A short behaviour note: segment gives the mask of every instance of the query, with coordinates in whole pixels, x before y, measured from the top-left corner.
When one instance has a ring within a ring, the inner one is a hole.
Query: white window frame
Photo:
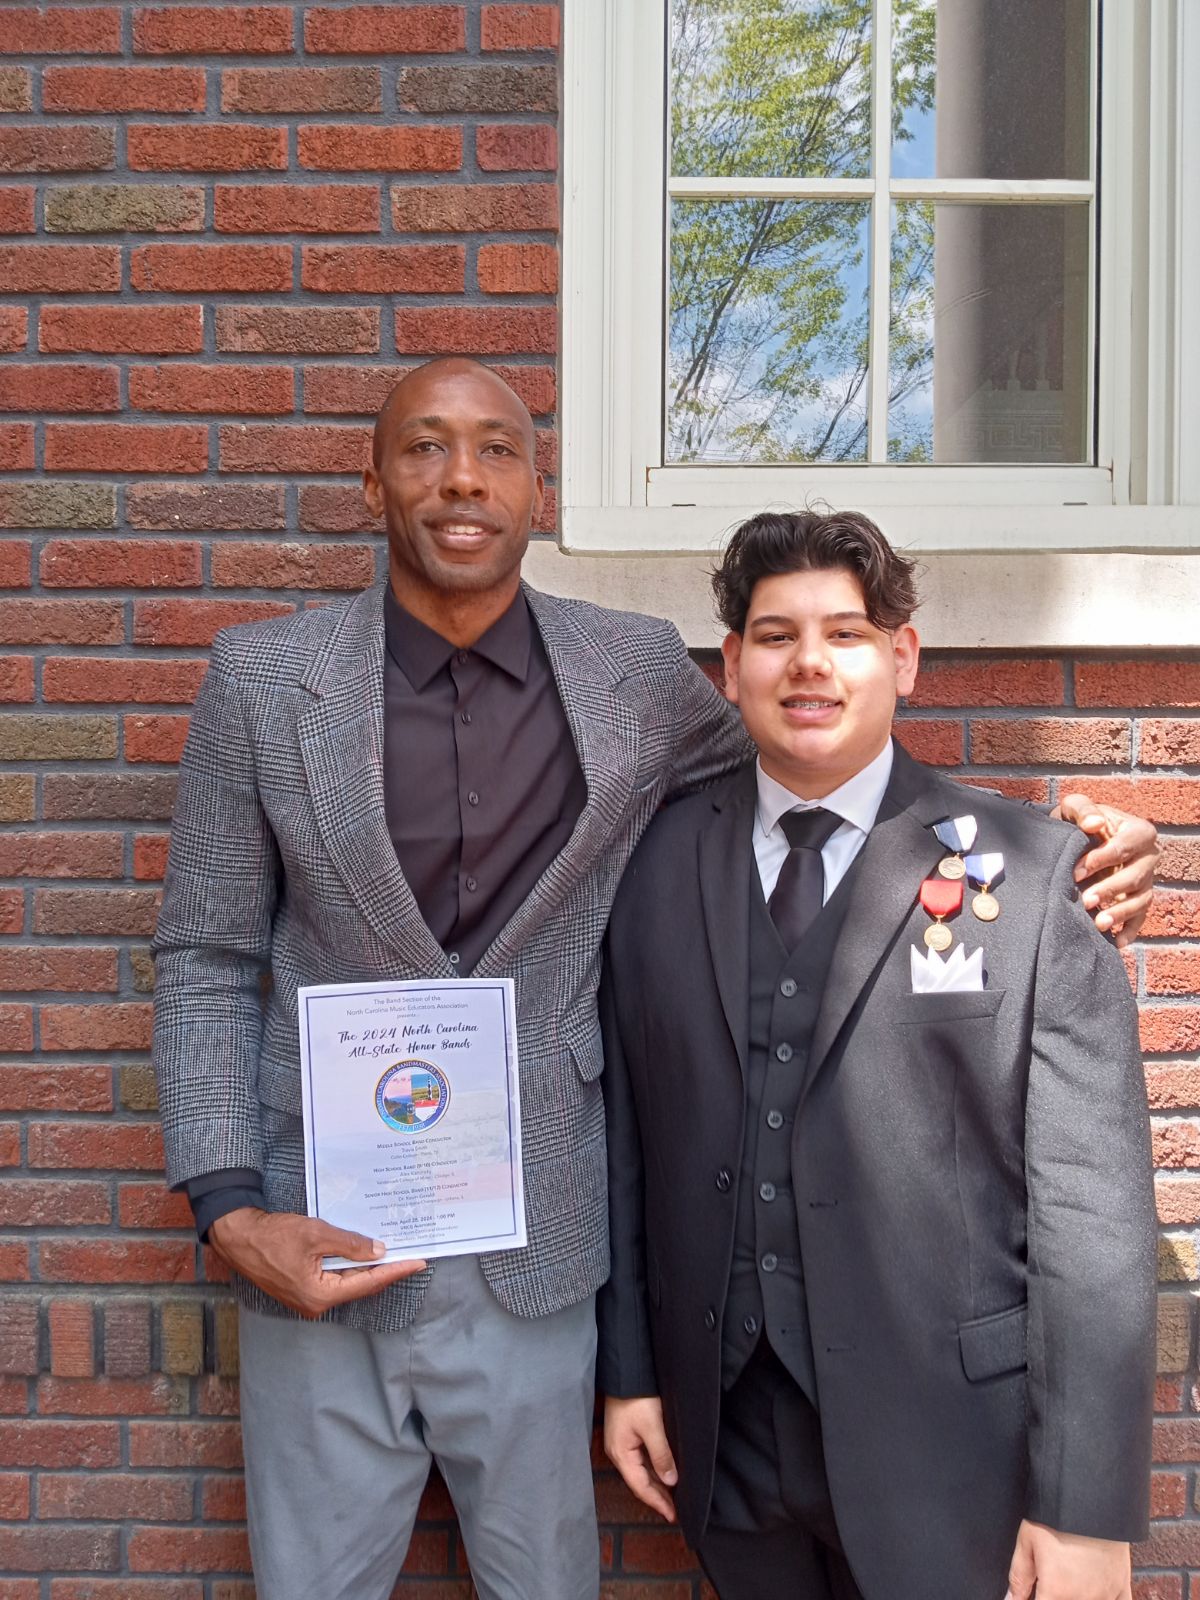
[[[1193,265],[1200,259],[1200,107],[1181,93],[1183,81],[1200,82],[1200,4],[1195,0],[1105,0],[1100,48],[1101,202],[1097,232],[1100,289],[1092,319],[1098,346],[1095,410],[1099,465],[1078,467],[845,465],[779,468],[662,466],[665,306],[666,0],[564,0],[563,281],[561,300],[561,545],[566,552],[605,554],[709,553],[740,519],[770,504],[797,505],[814,498],[871,510],[896,542],[927,550],[1200,550],[1200,276]],[[933,181],[903,184],[903,195],[969,200],[997,187]],[[872,310],[874,348],[886,337],[887,298],[877,283]],[[719,183],[675,179],[673,192],[715,193]],[[885,243],[891,206],[879,205],[872,225]],[[890,95],[890,72],[878,70],[874,90],[877,102]],[[888,251],[875,250],[873,270],[886,283]],[[1090,185],[1055,184],[1046,187],[1086,198]],[[838,192],[874,188],[871,180],[831,185]],[[890,20],[891,0],[876,0],[882,22]]]

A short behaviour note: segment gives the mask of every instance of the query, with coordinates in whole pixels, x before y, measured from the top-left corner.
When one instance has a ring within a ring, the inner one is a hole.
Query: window
[[[1182,270],[1182,245],[1200,232],[1193,160],[1200,160],[1200,120],[1178,86],[1200,67],[1200,19],[1184,0],[1144,8],[1137,0],[701,0],[565,0],[562,540],[569,550],[633,551],[710,550],[736,519],[765,505],[824,500],[877,509],[892,535],[928,548],[1200,547],[1194,452],[1178,448],[1197,392],[1197,286]]]

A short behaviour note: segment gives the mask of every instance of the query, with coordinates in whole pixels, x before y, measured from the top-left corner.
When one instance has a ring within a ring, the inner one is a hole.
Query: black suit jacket
[[[897,746],[892,779],[863,856],[819,1015],[793,1138],[792,1166],[830,1488],[846,1553],[867,1600],[1000,1600],[1020,1518],[1114,1540],[1140,1538],[1146,1529],[1154,1359],[1154,1214],[1147,1110],[1132,997],[1121,959],[1079,904],[1072,877],[1081,835],[1033,811],[961,786],[913,761]],[[714,789],[670,807],[655,821],[628,868],[612,914],[601,1006],[605,1035],[613,1272],[600,1304],[600,1387],[613,1396],[660,1393],[680,1475],[676,1499],[684,1532],[698,1540],[709,1510],[720,1395],[720,1335],[738,1196],[717,1174],[740,1171],[748,1021],[748,923],[755,780],[751,766]],[[984,925],[964,906],[953,931],[969,949],[982,945],[989,979],[984,992],[913,995],[909,952],[928,926],[917,889],[944,853],[928,824],[970,810],[979,819],[979,849],[1005,853],[1000,919]]]

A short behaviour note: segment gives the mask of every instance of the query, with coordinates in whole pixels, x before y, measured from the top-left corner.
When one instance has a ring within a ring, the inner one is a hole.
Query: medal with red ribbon
[[[962,879],[950,880],[939,877],[925,879],[920,886],[920,902],[924,910],[937,920],[925,931],[924,942],[928,948],[942,953],[953,944],[953,933],[944,923],[943,918],[956,914],[961,908],[964,896]]]

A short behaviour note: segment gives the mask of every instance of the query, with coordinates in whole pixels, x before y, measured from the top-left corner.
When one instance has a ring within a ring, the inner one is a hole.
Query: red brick
[[[39,1250],[40,1278],[46,1282],[79,1283],[127,1283],[150,1284],[193,1281],[195,1276],[195,1245],[191,1242],[140,1240],[69,1239],[55,1237],[42,1239]],[[125,1410],[125,1402],[115,1401],[105,1410]]]
[[[5,1295],[0,1301],[0,1372],[8,1376],[36,1375],[39,1369],[39,1306],[36,1300]],[[5,1437],[10,1430],[6,1427],[0,1431],[0,1466],[34,1464],[16,1460],[4,1453]]]
[[[9,935],[21,934],[24,926],[24,892],[20,889],[0,889],[0,934]]]
[[[377,307],[316,308],[310,307],[218,306],[216,310],[217,348],[222,351],[256,353],[373,353],[379,349],[380,313]]]
[[[175,774],[92,772],[88,773],[48,773],[43,779],[43,815],[50,820],[114,820],[157,821],[169,819],[173,812],[178,785]]]
[[[36,191],[29,187],[6,187],[0,191],[0,234],[32,234],[36,231],[34,200]]]
[[[42,1473],[39,1482],[39,1516],[44,1519],[114,1521],[127,1520],[177,1522],[190,1522],[192,1513],[192,1479],[181,1476],[140,1476],[133,1474],[59,1475]]]
[[[658,1528],[644,1529],[630,1528],[624,1532],[622,1540],[622,1572],[656,1574],[686,1572],[694,1569],[696,1562],[679,1530]]]
[[[56,294],[63,293],[116,293],[121,287],[119,245],[18,244],[0,246],[0,280],[6,293]]]
[[[1200,1222],[1200,1179],[1165,1177],[1160,1176],[1156,1181],[1156,1198],[1159,1221],[1165,1226],[1193,1226]]]
[[[31,1477],[27,1474],[7,1473],[0,1477],[0,1520],[11,1521],[28,1521],[31,1514]],[[36,1589],[31,1595],[31,1600],[37,1600]],[[0,1596],[4,1592],[0,1586]]]
[[[37,889],[35,896],[33,925],[35,933],[55,935],[78,934],[106,937],[147,937],[153,934],[160,898],[155,890],[122,888],[115,889]]]
[[[203,1600],[201,1584],[189,1580],[143,1579],[122,1577],[118,1579],[91,1578],[87,1579],[56,1579],[51,1582],[51,1600]],[[222,1600],[220,1593],[222,1586],[219,1582],[213,1587],[214,1600]],[[245,1600],[255,1600],[252,1593]]]
[[[0,947],[0,991],[30,993],[40,991],[116,993],[118,988],[117,955],[116,950],[91,947],[58,947],[37,945],[30,947]]]
[[[7,1005],[0,1005],[0,1052],[30,1052],[33,1047],[32,1008],[27,1005]]]
[[[140,1001],[119,1004],[73,1005],[46,1005],[41,1008],[41,1035],[43,1048],[54,1051],[149,1049],[150,1044],[151,1006]]]
[[[292,252],[288,245],[154,244],[134,248],[130,257],[132,287],[137,290],[161,293],[202,291],[215,292],[289,291],[292,287]]]
[[[482,8],[481,42],[483,50],[522,50],[556,49],[559,42],[559,8],[555,5],[492,4]]]
[[[170,1467],[234,1469],[242,1466],[240,1427],[236,1423],[215,1421],[193,1422],[135,1422],[129,1423],[129,1464],[135,1467]]]
[[[65,657],[48,659],[43,665],[43,699],[48,702],[95,703],[189,704],[193,702],[207,667],[205,660],[176,660]]]
[[[1150,947],[1145,952],[1145,967],[1146,989],[1147,994],[1185,996],[1200,993],[1200,947],[1162,948]]]
[[[290,614],[295,608],[288,603],[269,601],[182,600],[178,601],[136,601],[134,611],[134,643],[167,646],[206,646],[211,644],[216,632],[225,627]]]
[[[156,1123],[139,1123],[33,1122],[28,1129],[29,1166],[40,1169],[89,1169],[123,1171],[161,1171],[163,1163],[161,1130]]]
[[[31,703],[34,698],[34,684],[33,661],[32,657],[0,657],[0,701],[7,703]],[[4,565],[0,563],[0,573]]]
[[[1175,1414],[1183,1411],[1183,1378],[1179,1376],[1159,1374],[1155,1382],[1153,1400],[1155,1413],[1160,1415]]]
[[[1157,877],[1159,882],[1181,881],[1200,884],[1200,835],[1162,837],[1159,842],[1161,851]]]
[[[7,1110],[34,1111],[58,1110],[83,1113],[112,1111],[113,1102],[111,1069],[106,1066],[56,1064],[47,1066],[31,1063],[0,1065],[0,1107]]]
[[[72,1299],[57,1299],[50,1304],[48,1315],[51,1346],[51,1373],[58,1378],[91,1378],[95,1369],[94,1334],[94,1308],[91,1300]],[[48,1515],[39,1502],[39,1514],[44,1517]]]
[[[372,295],[395,293],[462,293],[465,283],[465,249],[455,245],[417,246],[350,245],[304,247],[302,254],[302,283],[306,289],[329,293],[360,293]]]
[[[551,353],[557,348],[557,313],[554,307],[517,308],[459,307],[419,308],[397,307],[395,313],[395,341],[398,352],[431,355],[448,354]]]
[[[45,464],[48,471],[124,472],[202,472],[208,466],[208,430],[203,426],[154,426],[142,424],[88,423],[50,423],[46,427]]]
[[[459,5],[411,5],[378,4],[310,8],[305,15],[304,40],[306,50],[314,54],[353,54],[358,55],[438,53],[461,51],[466,46],[464,8]]]
[[[364,427],[329,425],[258,425],[230,424],[219,428],[221,471],[250,472],[324,473],[360,473],[368,458],[370,431]]]
[[[120,1427],[116,1422],[85,1422],[45,1420],[40,1418],[6,1423],[0,1430],[0,1466],[66,1468],[76,1469],[118,1466],[121,1459]]]
[[[115,6],[96,7],[18,6],[5,8],[3,30],[0,34],[0,54],[27,55],[58,54],[86,55],[119,54],[121,50],[120,9]]]
[[[558,191],[553,183],[524,184],[480,184],[423,186],[397,184],[391,189],[393,226],[401,232],[477,232],[558,231]]]
[[[0,643],[9,645],[28,644],[68,644],[99,645],[120,643],[124,636],[123,606],[119,602],[18,600],[0,602]]]
[[[211,6],[177,5],[136,9],[134,17],[134,49],[141,54],[272,54],[290,51],[293,41],[291,8],[280,6],[242,6],[223,4]]]
[[[288,164],[286,129],[246,124],[229,125],[133,124],[127,130],[127,157],[129,168],[134,171],[240,172],[254,170],[283,170]]]
[[[19,1165],[21,1160],[20,1145],[20,1128],[17,1123],[0,1124],[0,1167],[10,1167]],[[6,1339],[12,1337],[4,1322],[4,1310],[0,1305],[0,1331],[4,1331]],[[0,1372],[8,1372],[15,1369],[4,1364],[4,1349],[0,1346]]]
[[[462,133],[457,127],[425,126],[409,124],[373,125],[350,123],[344,124],[302,126],[298,132],[298,156],[300,166],[307,169],[351,172],[456,171],[462,166]]]
[[[1084,707],[1128,707],[1136,710],[1144,707],[1171,706],[1200,708],[1200,661],[1173,661],[1166,659],[1147,660],[1109,660],[1077,663],[1075,670],[1075,696],[1077,704]]]
[[[1139,766],[1160,766],[1200,765],[1200,719],[1143,719],[1140,724]]]
[[[1125,777],[1103,778],[1088,776],[1087,791],[1093,802],[1110,804],[1159,824],[1193,826],[1200,823],[1200,778]]]
[[[115,366],[42,362],[37,364],[0,365],[0,409],[12,411],[63,412],[114,412],[120,409],[119,372]]]
[[[1154,1062],[1146,1064],[1146,1082],[1151,1109],[1200,1107],[1200,1063],[1172,1062]]]
[[[165,1416],[179,1413],[187,1407],[187,1388],[176,1379],[162,1374],[138,1379],[97,1378],[85,1381],[43,1377],[38,1382],[38,1411],[42,1415],[119,1416],[143,1414]]]
[[[30,586],[32,573],[31,557],[33,548],[27,540],[5,540],[0,546],[0,587],[9,588],[26,588]]]
[[[46,68],[43,77],[42,103],[44,110],[54,112],[201,112],[206,106],[205,72],[200,68],[111,66],[66,66]]]
[[[185,1195],[167,1190],[161,1183],[121,1183],[118,1195],[118,1214],[120,1227],[130,1229],[155,1229],[164,1228],[189,1230],[192,1226],[191,1208]]]
[[[963,758],[963,731],[961,722],[945,719],[926,719],[904,718],[897,721],[894,727],[895,734],[906,750],[916,758],[932,765],[953,766],[960,764]]]
[[[111,1377],[143,1377],[149,1373],[151,1358],[151,1306],[149,1301],[131,1299],[124,1295],[116,1299],[107,1298],[104,1310],[104,1353],[106,1374]]]
[[[380,197],[378,187],[353,184],[278,185],[221,185],[215,189],[215,228],[221,233],[377,233],[380,228]]]
[[[29,1282],[31,1278],[31,1268],[30,1249],[27,1243],[0,1242],[0,1282]]]
[[[40,573],[43,584],[52,588],[115,588],[198,587],[201,582],[200,548],[198,544],[184,541],[94,540],[50,540],[43,549],[40,562]]]
[[[1149,1539],[1133,1546],[1133,1559],[1138,1566],[1200,1568],[1200,1523],[1157,1523],[1151,1529]]]
[[[33,86],[32,73],[28,67],[5,65],[0,67],[0,113],[9,114],[30,112],[33,108]]]
[[[250,1571],[249,1540],[244,1532],[215,1529],[159,1529],[138,1527],[129,1535],[128,1560],[131,1571],[177,1572]]]
[[[479,287],[487,293],[500,294],[556,294],[558,285],[558,257],[556,248],[550,245],[532,244],[516,245],[508,244],[481,246],[478,256],[477,271]]]
[[[39,325],[39,348],[45,353],[72,353],[76,352],[181,354],[197,352],[203,347],[203,311],[199,305],[125,306],[106,307],[84,306],[49,306],[41,309]]]
[[[115,165],[115,132],[111,127],[81,125],[62,126],[16,126],[0,127],[0,172],[59,172],[111,170]]]
[[[382,110],[381,72],[376,66],[226,69],[221,75],[221,108],[228,112],[258,114],[303,113],[370,113]]]
[[[1166,1575],[1140,1576],[1135,1572],[1131,1589],[1132,1600],[1184,1600],[1183,1581],[1179,1576]],[[709,1596],[705,1595],[705,1600],[709,1600]]]
[[[281,529],[286,525],[284,489],[276,485],[235,483],[146,483],[129,485],[126,490],[126,514],[131,526],[140,529],[168,529],[172,531],[214,531],[258,529]],[[159,602],[135,602],[135,619],[140,605]],[[165,604],[199,604],[203,602],[161,602]],[[181,372],[184,368],[170,368],[166,371]]]
[[[28,312],[24,307],[10,306],[0,306],[0,352],[12,352],[22,350],[26,347],[28,333]]]
[[[240,414],[290,414],[294,408],[294,379],[292,369],[285,367],[247,366],[196,366],[167,364],[156,367],[132,368],[129,377],[130,405],[144,411],[185,413]]]
[[[126,760],[131,763],[145,763],[176,764],[181,759],[188,732],[190,718],[186,716],[127,716],[123,719]]]
[[[0,1528],[0,1564],[13,1571],[59,1572],[65,1569],[115,1571],[121,1566],[120,1529],[46,1527],[30,1526],[11,1530]]]
[[[238,1386],[236,1381],[212,1375],[199,1378],[195,1385],[195,1410],[198,1415],[213,1417],[237,1417],[239,1410]]]
[[[1140,1010],[1139,1022],[1142,1049],[1150,1053],[1174,1053],[1200,1050],[1200,1006],[1144,1006]]]
[[[33,423],[0,423],[0,471],[21,471],[33,469],[35,462]]]
[[[1143,938],[1167,937],[1176,938],[1200,938],[1200,892],[1179,889],[1157,888],[1141,934]]]
[[[83,1180],[9,1179],[0,1182],[0,1225],[7,1227],[81,1226],[107,1224],[112,1217],[108,1188],[104,1183]]]
[[[215,546],[212,553],[212,581],[215,587],[284,588],[353,590],[365,587],[374,579],[374,550],[364,545],[331,547],[316,545],[252,543],[230,543]]]
[[[557,132],[553,124],[544,124],[481,125],[476,131],[476,159],[481,171],[537,171],[554,172],[558,161]]]
[[[212,1475],[205,1477],[203,1486],[202,1517],[207,1521],[244,1521],[246,1514],[246,1500],[244,1480],[241,1476],[220,1477]]]
[[[133,854],[133,878],[138,881],[161,881],[165,873],[169,844],[169,834],[144,834],[135,836]]]
[[[383,532],[383,521],[372,518],[368,512],[359,486],[349,487],[338,485],[302,485],[299,494],[299,525],[302,532],[329,533]]]
[[[28,876],[42,878],[113,878],[121,876],[123,844],[120,834],[49,831],[9,833],[0,835],[0,876],[11,877]]]
[[[970,723],[971,761],[988,765],[1061,765],[1066,764],[1107,765],[1128,763],[1131,752],[1131,733],[1128,721],[1121,719],[1099,719],[1024,718],[1010,721],[974,720]]]

